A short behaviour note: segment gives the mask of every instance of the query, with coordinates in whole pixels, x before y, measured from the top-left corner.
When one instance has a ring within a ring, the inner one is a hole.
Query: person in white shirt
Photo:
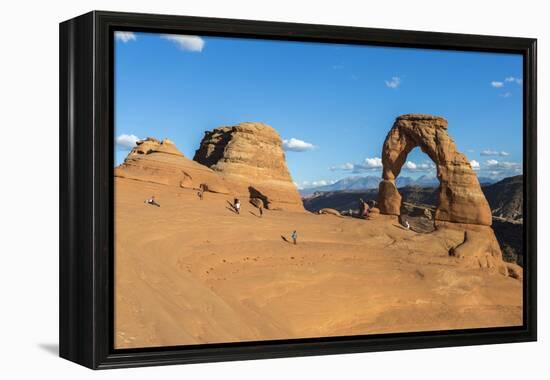
[[[144,203],[151,205],[153,205],[159,207],[160,207],[160,204],[156,202],[154,195],[152,195],[151,198],[147,199]]]

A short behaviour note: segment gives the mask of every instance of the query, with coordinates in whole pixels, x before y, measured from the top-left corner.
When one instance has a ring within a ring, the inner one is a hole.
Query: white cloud
[[[420,163],[416,163],[412,161],[407,161],[403,166],[404,171],[405,170],[412,171],[428,171],[432,169],[436,169],[434,164],[430,162]]]
[[[512,169],[521,168],[521,163],[503,161],[499,161],[494,159],[491,159],[486,161],[487,165],[493,168],[508,169]]]
[[[340,165],[337,165],[329,167],[329,170],[333,171],[340,170],[351,170],[355,167],[354,166],[353,164],[348,162]]]
[[[132,32],[121,31],[117,31],[116,33],[115,31],[115,39],[120,41],[124,43],[131,42],[129,41],[134,41],[137,39],[135,34]]]
[[[415,170],[417,169],[417,165],[413,162],[412,161],[408,161],[404,164],[404,168],[410,170]]]
[[[300,191],[301,190],[311,188],[320,187],[330,185],[335,183],[337,181],[333,180],[326,180],[322,179],[322,180],[307,181],[307,180],[301,182],[294,182],[294,183]]]
[[[199,36],[187,35],[174,35],[170,34],[170,35],[165,34],[160,37],[167,40],[168,40],[176,44],[181,50],[193,52],[200,52],[203,50],[205,43],[203,39]]]
[[[482,156],[508,156],[511,155],[507,152],[503,151],[499,151],[488,149],[484,150],[479,154]]]
[[[383,166],[381,158],[377,157],[373,157],[375,158],[367,158],[364,160],[364,164],[366,167],[373,168],[379,168]]]
[[[505,82],[513,82],[519,85],[520,85],[524,82],[523,81],[521,78],[513,77],[515,76],[510,76],[505,78]]]
[[[136,136],[132,134],[122,134],[115,138],[116,145],[121,149],[124,150],[130,150],[134,147],[136,146],[136,142],[140,140],[142,140]]]
[[[348,162],[343,164],[329,167],[329,170],[333,171],[340,170],[347,171],[351,171],[354,173],[358,173],[376,170],[382,168],[382,161],[380,157],[375,157],[371,158],[366,158],[363,162],[354,164]]]
[[[329,170],[334,171],[338,170],[349,171],[356,173],[372,172],[381,169],[383,166],[382,161],[380,157],[373,157],[371,158],[366,158],[363,162],[354,164],[348,162],[343,164],[329,167]],[[435,169],[435,166],[433,162],[416,163],[412,161],[408,161],[403,165],[403,169],[407,171],[429,172]]]
[[[479,170],[480,168],[480,164],[479,162],[475,160],[471,160],[470,163],[471,166],[473,170]]]
[[[387,87],[392,88],[394,89],[399,87],[401,83],[401,81],[400,77],[395,76],[390,79],[392,80],[386,80],[385,83]]]
[[[312,184],[314,186],[325,186],[329,184],[329,182],[325,180],[321,180],[317,181],[313,181]]]
[[[285,151],[289,151],[300,152],[308,151],[314,149],[315,146],[312,144],[299,139],[293,138],[287,140],[283,140],[283,147]]]
[[[523,169],[522,164],[517,162],[500,161],[493,159],[485,161],[485,165],[481,166],[477,174],[481,176],[486,176],[490,177],[494,179],[501,179],[507,177],[514,176],[522,173]]]
[[[491,84],[492,87],[502,89],[500,88],[504,88],[506,84],[513,83],[520,85],[523,83],[523,79],[512,76],[508,76],[502,81],[492,81]],[[512,96],[512,92],[508,91],[503,92],[498,94],[500,97],[507,98]]]

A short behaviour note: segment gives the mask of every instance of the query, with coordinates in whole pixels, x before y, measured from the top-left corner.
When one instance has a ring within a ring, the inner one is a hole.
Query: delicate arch
[[[478,179],[467,158],[457,150],[454,142],[447,132],[448,122],[443,118],[429,115],[413,114],[407,114],[397,118],[384,143],[382,151],[383,177],[379,187],[379,206],[381,214],[400,215],[401,201],[401,196],[395,184],[395,180],[402,168],[410,151],[417,146],[432,159],[437,169],[437,177],[440,183],[439,190],[439,201],[435,215],[435,220],[485,225],[490,226],[492,222],[492,215],[487,201],[481,189]]]

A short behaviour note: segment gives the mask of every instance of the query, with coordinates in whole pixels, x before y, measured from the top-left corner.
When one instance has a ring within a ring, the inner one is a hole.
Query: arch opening
[[[429,156],[421,151],[420,146],[413,147],[405,158],[399,174],[396,177],[395,183],[399,193],[402,197],[399,210],[399,220],[401,225],[409,225],[413,231],[427,233],[432,232],[436,229],[435,216],[436,205],[439,204],[439,190],[440,184],[436,176],[436,166]]]

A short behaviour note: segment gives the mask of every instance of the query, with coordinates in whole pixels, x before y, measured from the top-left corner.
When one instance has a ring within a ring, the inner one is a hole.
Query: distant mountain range
[[[315,193],[322,192],[329,192],[349,190],[361,190],[378,189],[379,183],[382,179],[378,176],[350,176],[342,179],[332,184],[323,186],[308,188],[300,190],[301,197],[306,197]],[[396,180],[397,187],[400,188],[409,186],[426,187],[435,187],[439,185],[437,177],[424,175],[415,179],[410,177],[402,176],[398,176]],[[480,177],[479,180],[482,185],[491,184],[497,182],[497,181],[490,178]]]

